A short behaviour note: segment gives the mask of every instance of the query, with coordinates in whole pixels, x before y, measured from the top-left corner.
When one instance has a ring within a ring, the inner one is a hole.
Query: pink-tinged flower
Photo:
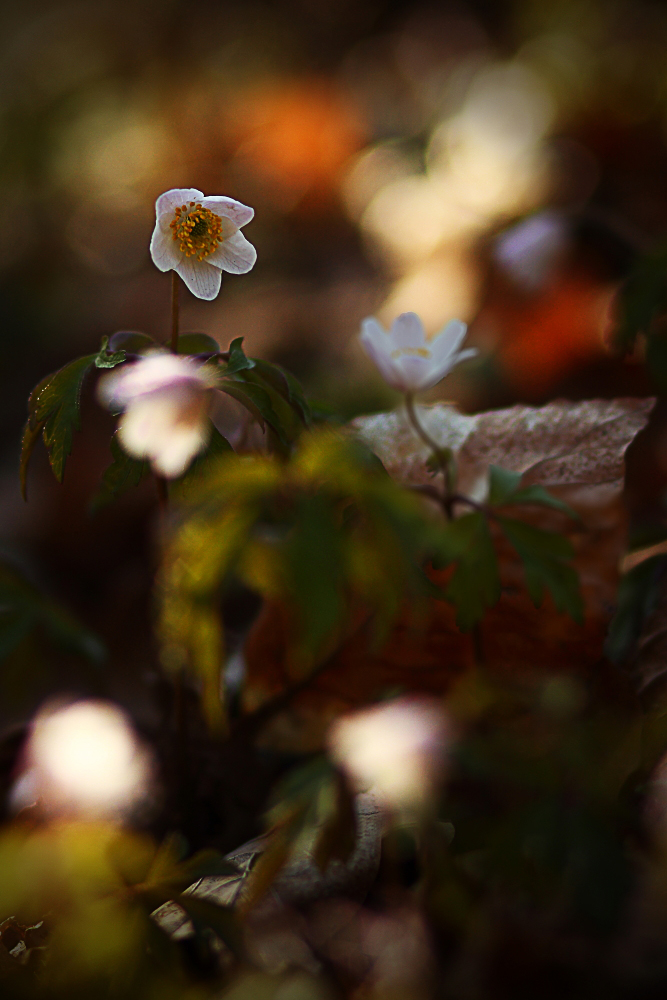
[[[150,246],[151,256],[156,266],[162,271],[175,270],[196,297],[207,300],[215,299],[221,286],[221,270],[239,275],[248,272],[256,262],[256,251],[239,230],[255,216],[253,209],[233,199],[223,196],[205,196],[198,189],[173,189],[162,194],[156,201],[156,223]]]
[[[149,460],[155,472],[168,478],[180,477],[195,456],[204,449],[210,437],[211,427],[209,416],[213,389],[216,384],[216,371],[208,365],[200,364],[189,358],[165,352],[156,351],[132,363],[119,366],[100,379],[98,394],[100,401],[110,409],[123,411],[118,428],[119,441],[124,450],[135,458]]]
[[[387,807],[399,810],[421,808],[428,802],[443,775],[446,763],[446,752],[452,738],[451,726],[438,700],[423,697],[413,697],[380,704],[345,716],[335,722],[329,731],[327,742],[331,759],[346,772],[356,790],[372,790]]]
[[[415,313],[403,313],[395,319],[388,333],[374,317],[366,318],[362,323],[361,342],[367,353],[376,365],[385,381],[393,388],[405,393],[425,390],[434,386],[460,362],[475,355],[476,349],[458,350],[467,332],[467,324],[453,318],[432,340],[427,340],[422,322]]]
[[[155,765],[150,751],[139,739],[129,719],[121,709],[109,702],[86,700],[67,705],[47,705],[34,720],[23,757],[23,770],[10,795],[10,802],[15,810],[38,803],[46,813],[99,818],[119,817],[136,806],[147,795]]]

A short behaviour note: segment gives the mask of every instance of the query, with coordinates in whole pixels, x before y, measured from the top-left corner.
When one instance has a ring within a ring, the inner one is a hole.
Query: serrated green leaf
[[[229,357],[225,368],[222,373],[225,376],[230,376],[244,370],[252,369],[256,365],[254,361],[246,356],[242,348],[243,338],[239,337],[232,341],[227,352]]]
[[[149,470],[149,463],[144,460],[139,460],[127,454],[119,443],[117,431],[111,439],[110,448],[113,462],[106,469],[103,474],[99,490],[92,500],[90,506],[90,512],[95,513],[116,499],[129,489],[138,485]]]
[[[577,622],[583,622],[583,604],[577,572],[568,562],[573,557],[573,549],[568,539],[556,533],[546,531],[518,520],[503,517],[498,520],[506,536],[519,555],[523,564],[527,589],[535,606],[541,606],[545,587],[550,592],[558,610],[567,613]]]
[[[506,503],[519,489],[521,482],[521,474],[497,466],[491,465],[489,468],[489,503],[493,505]]]
[[[645,622],[656,608],[667,574],[667,555],[659,554],[645,560],[626,573],[621,579],[618,591],[616,612],[611,622],[605,646],[605,654],[615,663],[620,663],[630,655],[641,634]]]
[[[259,377],[279,394],[292,408],[297,414],[302,423],[307,427],[312,424],[312,416],[302,388],[297,379],[287,371],[279,366],[264,360],[254,358],[254,374]]]
[[[492,606],[499,600],[501,591],[496,555],[486,518],[481,512],[473,512],[450,522],[438,531],[436,542],[437,565],[444,566],[455,563],[456,567],[443,596],[456,607],[457,614],[456,618],[458,627],[463,631],[469,631],[483,616],[485,609]]]
[[[178,349],[177,353],[183,355],[218,354],[220,350],[218,342],[211,337],[203,333],[184,333],[179,336],[178,341]]]
[[[102,340],[98,354],[95,359],[95,366],[102,369],[109,368],[113,368],[125,361],[127,357],[126,350],[110,351],[108,348],[109,338],[105,336]]]
[[[325,496],[315,495],[304,500],[299,506],[294,530],[288,545],[287,557],[294,600],[301,622],[303,643],[309,651],[316,652],[324,640],[330,636],[340,621],[343,610],[341,587],[342,583],[342,558],[340,533],[336,526],[334,512],[331,504]]]
[[[57,481],[62,483],[66,460],[71,450],[74,430],[80,429],[80,400],[83,383],[87,374],[93,366],[96,358],[93,354],[75,360],[44,379],[33,391],[29,399],[29,428],[34,432],[38,425],[42,425],[42,436],[47,449],[50,464]]]
[[[521,488],[521,474],[492,465],[489,468],[489,503],[494,506],[517,505],[542,505],[561,511],[578,520],[579,516],[570,506],[553,496],[543,487],[539,485],[531,485]]]
[[[20,468],[19,472],[21,493],[23,499],[27,501],[27,474],[30,458],[35,445],[39,437],[43,430],[44,422],[38,422],[32,427],[30,418],[25,425],[22,437],[20,463]]]
[[[283,426],[272,404],[271,398],[267,390],[256,384],[242,380],[230,379],[225,378],[219,385],[220,390],[231,396],[243,405],[258,421],[263,429],[266,423],[275,433],[282,444],[287,447],[288,443]]]
[[[151,337],[141,332],[135,331],[118,331],[111,336],[109,343],[109,349],[112,353],[123,350],[128,354],[140,354],[150,350],[154,350],[163,346],[159,344]]]

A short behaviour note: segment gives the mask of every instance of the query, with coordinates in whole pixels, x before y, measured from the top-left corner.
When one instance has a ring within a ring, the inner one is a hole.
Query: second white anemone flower
[[[222,270],[236,274],[246,273],[253,267],[257,256],[255,248],[239,230],[255,216],[253,209],[227,196],[206,196],[198,189],[172,189],[159,196],[156,203],[156,223],[150,246],[153,262],[162,271],[175,270],[196,297],[207,300],[215,299],[221,289]]]
[[[363,319],[360,340],[366,352],[375,363],[387,384],[401,392],[410,393],[428,389],[434,386],[460,362],[477,354],[476,349],[459,350],[467,331],[467,324],[454,318],[431,340],[427,340],[421,319],[414,312],[399,314],[388,333],[374,317]]]
[[[175,478],[181,475],[195,456],[206,447],[211,433],[209,414],[213,389],[216,384],[216,372],[211,367],[174,354],[156,351],[135,362],[123,365],[103,376],[99,383],[98,394],[100,401],[111,410],[123,410],[119,423],[118,436],[122,449],[135,458],[149,460],[154,472],[168,478]]]

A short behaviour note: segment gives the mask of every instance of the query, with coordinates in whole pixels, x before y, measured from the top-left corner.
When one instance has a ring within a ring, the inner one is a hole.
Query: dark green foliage
[[[489,470],[489,503],[494,506],[517,505],[540,505],[559,510],[573,518],[579,517],[571,507],[550,494],[545,488],[539,485],[532,485],[521,487],[521,474],[509,471],[492,465]]]
[[[112,462],[103,473],[100,489],[91,502],[90,509],[93,514],[116,499],[130,488],[138,486],[149,470],[148,461],[133,458],[124,451],[120,444],[117,433],[111,439],[110,448],[112,456]]]
[[[619,349],[625,352],[632,350],[638,333],[644,333],[648,338],[655,332],[654,324],[667,308],[667,246],[663,246],[638,260],[619,294],[619,321],[615,336],[615,342]]]
[[[243,338],[239,337],[232,341],[228,350],[228,359],[225,368],[222,373],[225,376],[231,376],[240,371],[253,368],[255,363],[252,359],[247,358],[243,350]]]
[[[215,355],[219,353],[219,344],[211,337],[202,333],[184,333],[179,336],[178,341],[178,353],[182,355]]]
[[[454,563],[455,569],[444,595],[457,609],[457,624],[462,631],[468,631],[482,618],[486,608],[492,606],[499,600],[501,591],[497,559],[486,517],[482,512],[474,512],[462,516],[446,524],[437,534],[434,564],[437,568],[443,568]]]
[[[273,407],[270,393],[260,385],[248,383],[242,380],[224,379],[220,384],[220,390],[231,396],[243,405],[259,423],[263,429],[267,424],[273,430],[281,444],[287,447],[287,439],[281,422]]]
[[[292,598],[300,615],[304,643],[312,650],[317,650],[325,639],[333,634],[340,621],[343,608],[343,597],[341,591],[343,581],[342,550],[342,540],[340,536],[340,526],[330,499],[325,496],[315,494],[304,499],[296,512],[298,527],[289,540],[287,550],[287,561],[289,576],[293,593]]]
[[[94,365],[98,355],[92,354],[75,360],[44,379],[32,392],[29,398],[29,417],[23,437],[21,460],[21,481],[22,495],[26,498],[26,477],[29,458],[40,432],[46,446],[51,467],[58,482],[62,482],[67,458],[71,450],[74,430],[80,430],[80,401],[83,384],[87,374]]]
[[[580,592],[578,576],[573,567],[567,564],[574,554],[568,539],[553,532],[549,532],[515,519],[497,518],[506,536],[522,560],[528,592],[536,607],[541,605],[545,588],[550,592],[559,611],[565,612],[578,622],[583,621],[583,600]]]
[[[630,656],[642,631],[644,624],[657,605],[667,574],[667,555],[662,554],[648,558],[622,576],[619,586],[616,612],[610,626],[605,648],[606,655],[615,663],[620,663]]]
[[[108,347],[109,341],[109,337],[103,337],[99,352],[95,359],[95,366],[98,368],[113,368],[126,360],[127,355],[125,350],[110,351]]]
[[[106,659],[106,651],[100,640],[88,630],[63,606],[41,592],[23,577],[16,569],[5,562],[0,562],[0,662],[12,653],[29,633],[36,629],[42,629],[50,640],[58,646],[76,653],[96,665],[100,665]]]

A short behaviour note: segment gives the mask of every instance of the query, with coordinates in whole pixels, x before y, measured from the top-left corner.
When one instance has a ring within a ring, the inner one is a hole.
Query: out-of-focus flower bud
[[[186,357],[156,351],[131,364],[125,364],[114,369],[100,380],[98,390],[99,400],[111,410],[124,410],[119,422],[118,436],[123,449],[135,458],[148,458],[155,472],[168,478],[180,477],[195,456],[207,446],[211,430],[209,415],[212,391],[217,379],[215,369]]]
[[[343,717],[332,725],[327,738],[329,753],[333,761],[345,771],[357,791],[370,789],[388,808],[399,810],[417,810],[428,804],[444,774],[446,763],[446,752],[452,738],[451,725],[438,700],[422,697],[413,697],[387,702]]]
[[[15,811],[36,803],[46,814],[71,816],[89,819],[119,818],[140,804],[147,794],[154,768],[153,759],[149,749],[141,742],[124,712],[113,704],[101,701],[86,700],[63,706],[46,706],[34,720],[24,755],[24,769],[13,787],[9,801]]]
[[[253,219],[254,209],[226,196],[205,196],[198,189],[172,189],[159,196],[156,203],[156,223],[150,247],[153,262],[162,271],[175,270],[196,297],[207,300],[214,299],[220,291],[222,270],[237,274],[247,273],[256,261],[256,251],[239,230]]]
[[[467,332],[467,324],[453,318],[431,341],[427,340],[422,322],[416,314],[411,312],[398,315],[388,333],[375,318],[370,317],[362,321],[361,342],[367,353],[376,365],[385,381],[393,388],[403,392],[415,392],[432,388],[460,362],[476,355],[476,349],[458,350]]]

